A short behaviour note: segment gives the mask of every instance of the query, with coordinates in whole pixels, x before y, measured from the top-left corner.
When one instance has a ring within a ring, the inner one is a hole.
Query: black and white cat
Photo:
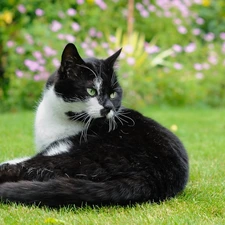
[[[2,202],[9,201],[28,204],[36,204],[57,207],[64,205],[73,204],[79,206],[84,203],[101,205],[110,204],[117,204],[121,205],[140,202],[159,202],[173,197],[184,189],[188,180],[189,169],[187,153],[179,139],[171,132],[153,120],[145,117],[136,111],[121,107],[122,90],[118,82],[114,67],[115,62],[119,55],[121,50],[104,60],[94,58],[82,59],[73,44],[68,44],[63,51],[60,68],[48,79],[41,101],[37,110],[35,122],[35,140],[38,153],[34,157],[11,161],[0,165],[0,198]]]

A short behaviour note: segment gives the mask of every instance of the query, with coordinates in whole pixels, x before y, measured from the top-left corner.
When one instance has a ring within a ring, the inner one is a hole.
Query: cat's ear
[[[77,75],[80,68],[79,65],[85,64],[85,63],[79,54],[74,44],[70,43],[68,44],[67,44],[63,51],[61,60],[61,64],[59,70],[58,69],[59,74],[59,78],[64,79],[70,77],[74,77],[72,76]]]
[[[77,49],[74,44],[70,43],[68,44],[67,44],[63,51],[62,55],[61,64],[62,64],[66,61],[71,61],[75,64],[84,64],[84,62],[82,58],[80,56],[77,50]]]
[[[112,55],[110,56],[106,59],[105,58],[105,63],[110,66],[113,67],[113,65],[114,65],[122,50],[122,48],[120,49]]]

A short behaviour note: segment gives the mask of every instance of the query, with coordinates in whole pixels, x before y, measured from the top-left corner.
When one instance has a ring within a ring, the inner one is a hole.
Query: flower
[[[7,41],[6,45],[8,45],[6,46],[10,48],[13,47],[15,43],[13,41],[9,40],[10,41]]]
[[[130,65],[134,65],[135,63],[135,59],[132,57],[128,57],[127,59],[127,63]]]
[[[62,24],[59,22],[55,20],[53,20],[50,26],[50,29],[54,32],[56,32],[62,28]]]
[[[80,25],[78,23],[74,22],[71,24],[72,29],[75,31],[79,31],[80,29]]]
[[[35,14],[38,16],[43,16],[44,15],[44,11],[41,9],[39,8],[35,10]]]
[[[202,64],[198,63],[195,63],[194,66],[195,70],[202,70],[203,68]]]
[[[20,78],[24,76],[24,73],[22,71],[17,69],[15,72],[16,76]]]
[[[102,0],[95,0],[95,3],[103,10],[105,10],[107,7],[106,3]]]
[[[180,27],[179,25],[177,29],[180,34],[186,34],[187,32],[187,28],[183,26],[180,25]]]
[[[204,22],[205,22],[203,18],[198,17],[196,20],[196,23],[200,25],[204,24]]]
[[[221,32],[223,33],[220,33],[220,38],[223,40],[225,40],[225,32]]]
[[[19,46],[19,47],[16,48],[16,52],[21,55],[22,54],[26,53],[25,52],[25,49],[24,48]]]
[[[75,9],[71,8],[67,10],[67,14],[70,16],[73,16],[77,13]]]
[[[48,58],[48,56],[53,56],[57,54],[56,50],[55,50],[48,46],[45,46],[44,49],[45,54]]]
[[[24,5],[21,4],[17,6],[18,11],[21,13],[25,13],[26,11],[26,9]]]
[[[173,65],[176,70],[181,70],[183,67],[183,65],[177,62],[175,62],[174,65]]]
[[[192,31],[193,34],[197,36],[198,35],[200,35],[201,31],[199,28],[194,28]]]
[[[178,130],[178,126],[176,124],[172,124],[174,125],[171,125],[170,129],[172,130],[170,131],[176,132]]]
[[[204,35],[204,40],[208,41],[208,42],[212,41],[215,37],[215,36],[216,35],[211,32]]]
[[[194,52],[196,48],[196,44],[192,42],[193,43],[191,43],[184,48],[184,51],[188,53]]]
[[[180,45],[174,44],[172,47],[175,52],[182,52],[182,48],[183,49]]]

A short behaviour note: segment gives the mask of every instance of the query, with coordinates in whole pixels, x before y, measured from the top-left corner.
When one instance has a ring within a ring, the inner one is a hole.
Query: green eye
[[[113,99],[118,95],[116,94],[118,93],[114,92],[110,94],[110,98]]]
[[[87,93],[91,96],[93,97],[94,96],[98,93],[97,92],[94,88],[87,88]]]

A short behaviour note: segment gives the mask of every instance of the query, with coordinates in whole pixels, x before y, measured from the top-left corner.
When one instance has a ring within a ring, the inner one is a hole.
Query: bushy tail
[[[53,207],[57,207],[65,205],[74,204],[78,206],[82,205],[84,203],[96,205],[103,204],[119,204],[123,205],[128,203],[141,202],[149,200],[154,200],[154,192],[150,189],[149,185],[137,178],[133,177],[131,178],[124,178],[103,182],[95,182],[88,180],[65,178],[58,178],[42,182],[36,181],[30,181],[8,182],[0,185],[0,199],[5,202],[8,201],[20,203],[31,204],[45,205]]]

